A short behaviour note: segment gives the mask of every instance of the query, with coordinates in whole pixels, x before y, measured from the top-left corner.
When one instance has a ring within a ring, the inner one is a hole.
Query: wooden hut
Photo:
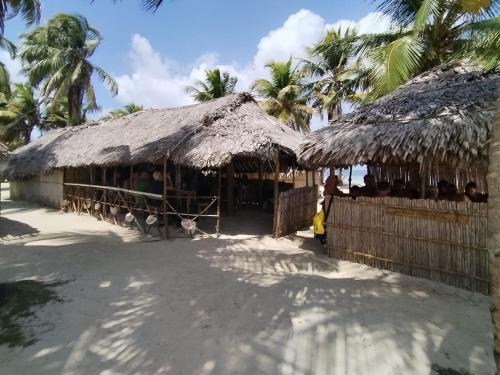
[[[177,108],[145,110],[103,123],[53,130],[13,153],[7,167],[7,175],[13,182],[12,197],[24,199],[30,196],[38,196],[42,202],[68,207],[79,212],[83,210],[106,219],[119,208],[125,212],[154,211],[166,220],[171,216],[184,220],[205,217],[216,217],[218,231],[222,204],[229,215],[234,211],[235,177],[247,173],[262,177],[265,173],[273,173],[274,179],[271,183],[274,193],[270,200],[275,202],[273,210],[278,211],[280,190],[279,175],[297,168],[296,155],[302,136],[264,113],[250,94],[242,93],[199,104]],[[128,174],[130,181],[140,168],[150,168],[162,172],[164,191],[156,194],[133,191],[130,185],[128,190],[116,182],[119,174]],[[260,178],[254,185],[258,185],[257,203],[263,205],[265,182]],[[207,186],[204,194],[200,195],[193,186],[187,186],[194,180],[203,180]],[[167,191],[170,183],[166,178],[170,175],[176,191]],[[279,225],[275,217],[274,230],[277,234]],[[138,200],[147,203],[138,207]]]
[[[475,181],[483,192],[487,193],[486,180],[490,131],[496,115],[496,100],[500,77],[497,71],[485,72],[472,64],[439,66],[415,78],[390,94],[341,118],[327,127],[308,135],[301,147],[300,161],[309,166],[337,166],[341,167],[365,164],[378,181],[392,182],[396,179],[402,179],[418,188],[421,199],[382,197],[334,198],[332,213],[328,219],[328,248],[330,256],[435,280],[475,291],[488,292],[488,252],[486,248],[486,204],[439,201],[433,199],[434,188],[439,180],[444,179],[461,187],[469,181]]]

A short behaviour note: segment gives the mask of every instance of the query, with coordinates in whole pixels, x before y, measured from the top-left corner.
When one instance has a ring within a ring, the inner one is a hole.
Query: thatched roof
[[[7,145],[1,142],[0,143],[0,159],[5,158],[8,154],[8,152],[9,150]]]
[[[316,166],[325,165],[386,164],[399,165],[420,163],[424,160],[431,163],[451,166],[484,165],[487,161],[487,145],[491,128],[495,117],[497,91],[500,85],[500,74],[496,72],[486,72],[472,65],[464,64],[456,67],[443,65],[433,69],[415,78],[391,93],[374,102],[342,117],[328,126],[308,135],[302,145],[299,159],[303,163]]]
[[[264,113],[250,94],[242,93],[199,104],[177,108],[145,110],[99,124],[53,130],[36,140],[12,153],[7,170],[8,175],[13,178],[42,173],[55,168],[88,166],[92,165],[107,166],[136,164],[157,161],[166,155],[169,159],[181,164],[198,168],[212,168],[224,166],[235,156],[244,156],[255,157],[265,161],[274,160],[280,151],[295,158],[302,136]]]

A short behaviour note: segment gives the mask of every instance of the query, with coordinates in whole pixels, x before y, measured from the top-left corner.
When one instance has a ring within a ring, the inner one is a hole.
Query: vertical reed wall
[[[318,198],[318,187],[316,186],[293,189],[280,193],[279,198],[279,204],[277,212],[277,223],[275,233],[274,232],[275,237],[280,237],[312,225],[312,219],[317,210]]]
[[[489,293],[488,251],[486,247],[487,225],[487,204],[427,200],[414,200],[403,198],[374,198],[360,197],[356,199],[335,197],[327,225],[327,240],[329,256],[341,259],[441,282],[457,287],[486,294]]]

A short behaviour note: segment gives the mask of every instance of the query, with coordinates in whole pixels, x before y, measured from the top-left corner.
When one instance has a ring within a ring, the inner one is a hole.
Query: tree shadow
[[[0,215],[0,239],[4,239],[9,238],[9,239],[16,238],[20,238],[33,235],[39,233],[38,229],[35,228],[25,223],[7,218]]]
[[[0,248],[0,275],[7,279],[32,278],[39,280],[75,280],[57,288],[58,295],[70,301],[39,310],[41,315],[50,317],[55,324],[54,330],[23,351],[11,352],[0,351],[0,365],[6,373],[35,371],[39,374],[135,373],[140,374],[180,373],[185,374],[222,373],[260,374],[265,373],[316,374],[349,373],[430,373],[432,362],[445,368],[466,369],[473,373],[493,373],[489,316],[486,298],[429,282],[387,272],[374,271],[367,267],[333,260],[299,248],[290,249],[289,238],[275,240],[267,236],[245,239],[230,238],[164,241],[152,243],[126,243],[114,232],[99,234],[86,233],[61,246],[14,244]]]

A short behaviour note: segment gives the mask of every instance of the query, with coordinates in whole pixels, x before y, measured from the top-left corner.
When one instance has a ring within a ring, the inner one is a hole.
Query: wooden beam
[[[227,214],[229,215],[233,215],[234,213],[234,165],[232,160],[231,160],[226,169],[226,185],[227,191],[226,189],[227,205]]]
[[[167,187],[167,158],[165,155],[163,162],[163,219],[165,230],[165,238],[169,238],[168,217],[167,192],[168,194]]]
[[[103,219],[106,220],[107,216],[107,192],[105,189],[103,192],[103,201],[104,205],[103,210]],[[108,168],[104,167],[102,169],[102,185],[105,186],[106,186],[107,178],[106,173],[107,175],[107,169]]]
[[[263,164],[261,160],[259,160],[258,173],[258,197],[259,207],[262,208],[263,206]]]
[[[296,177],[295,174],[295,169],[293,169],[292,172],[292,180],[293,188],[295,188]]]
[[[218,238],[220,234],[221,212],[221,195],[222,175],[222,171],[220,167],[218,170],[218,192],[217,211],[216,234]]]
[[[306,179],[306,187],[310,186],[309,185],[309,175],[308,170],[305,171],[306,177],[305,175]]]
[[[313,168],[312,173],[312,185],[313,187],[316,186],[316,178],[315,174],[316,172]]]
[[[278,227],[277,229],[278,224],[278,220],[279,198],[279,181],[280,165],[279,156],[276,160],[274,176],[274,205],[273,226],[273,234],[276,238],[278,235]]]
[[[349,175],[349,181],[348,179],[349,185],[349,190],[351,189],[352,183],[352,166],[350,166]]]
[[[421,180],[420,195],[423,200],[425,198],[427,178],[428,178],[428,164],[425,162],[423,162],[421,167],[421,171],[420,176],[421,174]]]

